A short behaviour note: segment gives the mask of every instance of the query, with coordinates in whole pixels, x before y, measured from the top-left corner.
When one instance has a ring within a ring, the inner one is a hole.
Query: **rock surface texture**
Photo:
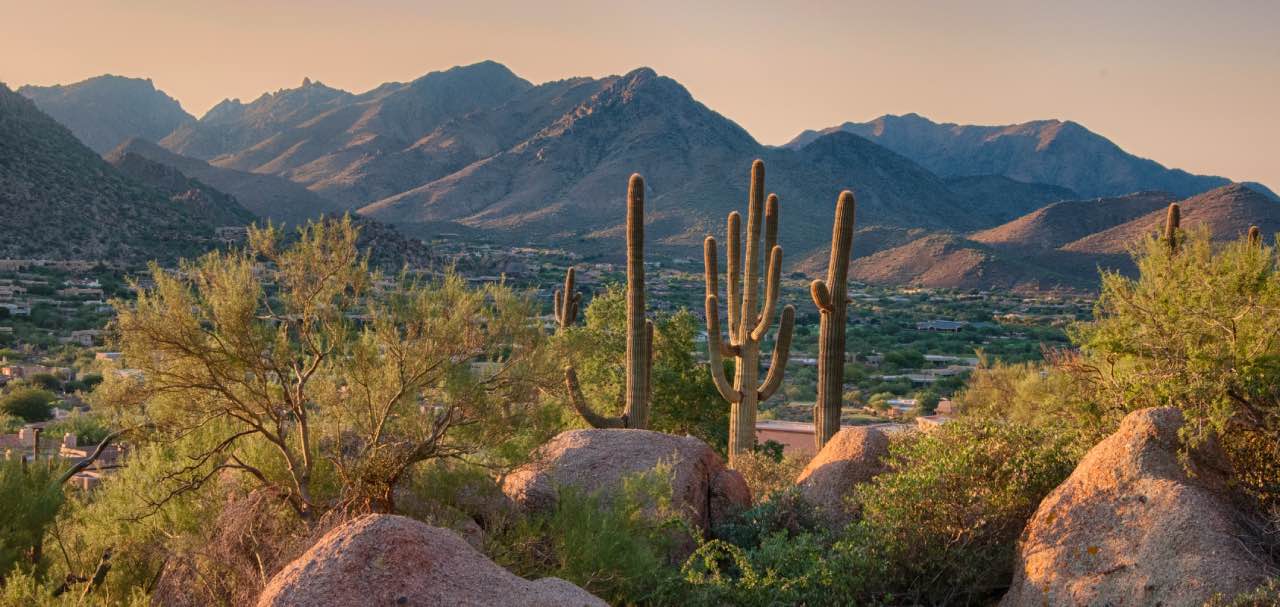
[[[1261,553],[1241,525],[1242,514],[1233,509],[1226,494],[1221,453],[1210,443],[1191,457],[1192,476],[1178,458],[1178,431],[1183,422],[1181,412],[1171,407],[1136,411],[1126,416],[1116,433],[1094,446],[1067,480],[1044,499],[1021,537],[1012,587],[1000,604],[1004,607],[1055,605],[1163,605],[1201,605],[1217,592],[1229,598],[1265,583],[1268,566],[1253,555]]]
[[[805,499],[815,507],[823,517],[833,524],[842,527],[856,518],[857,508],[846,499],[855,486],[867,482],[886,469],[885,460],[888,453],[889,437],[877,428],[853,427],[840,430],[832,438],[801,472],[796,482]]]
[[[404,517],[389,515],[368,515],[337,527],[318,541],[313,547],[275,576],[258,599],[258,607],[358,607],[377,605],[484,607],[499,605],[539,607],[604,607],[606,603],[571,583],[554,577],[531,581],[517,577],[486,558],[454,533]]]
[[[503,491],[526,512],[544,511],[554,507],[560,487],[573,487],[585,493],[617,494],[627,477],[653,470],[661,464],[670,465],[673,503],[686,511],[691,521],[707,531],[737,509],[749,507],[751,502],[750,492],[741,474],[726,468],[723,460],[710,446],[698,439],[635,429],[586,429],[563,432],[539,449],[532,462],[512,472],[503,482]]]

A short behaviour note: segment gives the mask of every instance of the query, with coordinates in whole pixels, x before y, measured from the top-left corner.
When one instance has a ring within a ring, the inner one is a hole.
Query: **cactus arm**
[[[741,304],[741,215],[735,211],[728,215],[726,251],[727,258],[726,277],[727,311],[728,330],[731,343],[736,343],[740,322],[738,316],[738,311]]]
[[[582,394],[575,370],[572,366],[566,366],[564,372],[566,389],[571,404],[577,413],[590,425],[595,428],[627,428],[627,416],[609,417],[600,415],[590,408]]]
[[[782,247],[775,245],[771,251],[768,268],[768,274],[765,282],[766,290],[765,299],[758,322],[751,334],[752,340],[758,341],[763,338],[773,321],[773,316],[778,303],[782,252]]]
[[[706,289],[705,295],[718,295],[718,265],[716,241],[713,237],[709,236],[704,240],[704,257]],[[720,351],[723,356],[734,356],[733,346],[717,337]],[[716,323],[718,327],[718,310],[708,310],[708,314],[717,314]]]
[[[789,356],[789,352],[793,333],[795,312],[793,306],[789,305],[782,310],[780,325],[773,351],[769,370],[758,392],[758,401],[762,402],[773,396],[782,384]]]
[[[652,403],[652,389],[653,377],[652,373],[654,361],[656,355],[653,349],[655,326],[652,320],[646,319],[646,343],[645,347],[646,365],[646,371],[645,375],[646,381],[645,392],[645,397],[646,403]]]
[[[562,297],[561,290],[556,289],[553,294],[553,313],[558,325],[560,329],[566,328],[565,321],[562,311]]]
[[[778,223],[778,208],[779,200],[777,194],[770,194],[766,202],[765,209],[764,251],[771,252],[777,243]]]
[[[830,292],[826,284],[823,280],[819,279],[811,282],[811,296],[816,306],[820,312],[829,312],[831,308]]]
[[[714,383],[722,398],[732,403],[740,401],[741,395],[732,387],[725,374],[721,347],[722,341],[718,316],[718,298],[713,293],[706,296],[707,335],[708,343],[708,361]]]
[[[741,311],[738,318],[740,325],[737,330],[740,342],[745,342],[754,328],[758,311],[761,264],[760,240],[761,236],[764,195],[764,163],[758,159],[752,164],[744,264],[744,281]]]

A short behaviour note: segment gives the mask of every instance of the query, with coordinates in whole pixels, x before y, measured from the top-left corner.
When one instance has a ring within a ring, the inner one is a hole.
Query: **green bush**
[[[35,388],[18,388],[0,398],[0,411],[21,418],[27,422],[35,422],[47,420],[52,416],[52,403],[55,399],[54,395],[48,391]]]
[[[494,560],[521,576],[528,578],[552,576],[573,582],[613,605],[673,604],[679,593],[680,581],[678,571],[668,560],[680,542],[689,542],[688,525],[671,507],[669,471],[660,469],[652,473],[638,475],[625,481],[621,494],[610,498],[598,494],[587,495],[569,488],[561,489],[554,510],[524,519],[491,539],[488,551]]]
[[[99,415],[92,413],[84,413],[74,410],[70,415],[45,426],[44,435],[59,441],[65,433],[71,433],[77,436],[78,444],[83,445],[91,445],[99,443],[110,433],[110,429],[105,425]]]
[[[17,567],[27,571],[40,572],[45,564],[42,546],[45,529],[55,518],[63,501],[63,495],[59,487],[53,486],[58,470],[40,463],[25,466],[17,459],[0,461],[0,523],[0,582],[4,581],[7,575]]]

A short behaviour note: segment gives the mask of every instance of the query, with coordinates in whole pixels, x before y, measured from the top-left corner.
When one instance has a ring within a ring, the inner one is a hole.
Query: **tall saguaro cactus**
[[[704,242],[706,290],[706,309],[709,362],[714,383],[721,396],[731,404],[729,447],[731,465],[738,455],[751,449],[755,442],[755,425],[758,403],[771,397],[781,385],[787,363],[794,324],[794,307],[789,305],[783,308],[768,373],[763,382],[758,381],[761,341],[772,324],[779,297],[782,250],[777,244],[778,199],[773,194],[764,202],[764,163],[756,159],[751,169],[744,280],[741,253],[741,216],[735,211],[728,216],[726,251],[728,341],[723,341],[719,320],[717,242],[709,235]],[[761,275],[761,215],[764,219],[764,246],[768,253],[763,307],[759,300]],[[723,356],[734,356],[735,371],[732,385],[726,378]]]
[[[826,280],[814,280],[811,286],[811,295],[820,312],[817,399],[814,410],[816,448],[820,451],[840,427],[846,344],[847,292],[848,269],[855,222],[856,200],[850,191],[842,191],[836,203],[829,262]]]
[[[629,182],[627,198],[627,285],[626,384],[624,412],[618,416],[604,416],[595,412],[583,397],[574,367],[568,364],[565,369],[565,384],[572,406],[592,426],[598,428],[648,428],[648,423],[653,355],[653,322],[645,318],[644,271],[643,247],[644,241],[644,183],[640,174],[633,174]],[[572,324],[577,315],[580,294],[573,291],[574,270],[570,269],[566,275],[564,295],[557,292],[555,299],[557,321],[562,329]]]

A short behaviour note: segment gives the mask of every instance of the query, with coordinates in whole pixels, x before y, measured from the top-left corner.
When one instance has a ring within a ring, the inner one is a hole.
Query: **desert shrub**
[[[27,423],[26,420],[3,411],[0,411],[0,434],[9,434],[17,432],[23,426]]]
[[[35,373],[24,381],[34,387],[53,392],[61,392],[63,388],[63,381],[57,376],[50,373]]]
[[[608,497],[598,494],[587,494],[568,488],[561,489],[555,508],[549,512],[530,516],[491,538],[487,551],[494,560],[521,576],[529,578],[553,576],[573,582],[614,605],[672,604],[680,586],[678,571],[668,560],[678,544],[690,541],[689,528],[671,504],[669,471],[659,470],[625,479],[620,495]]]
[[[759,450],[742,453],[735,462],[734,469],[743,475],[754,499],[760,500],[793,486],[796,478],[811,457],[798,455],[787,455],[779,452],[775,455]]]
[[[1254,590],[1232,597],[1225,597],[1221,595],[1216,595],[1206,602],[1204,607],[1272,607],[1280,604],[1280,580],[1273,579],[1266,584]]]
[[[77,436],[78,444],[83,445],[90,445],[99,443],[111,432],[106,425],[99,414],[74,411],[69,415],[45,426],[44,431],[45,435],[59,441],[65,433],[71,433]]]
[[[59,487],[53,485],[57,478],[58,470],[39,462],[25,466],[17,459],[0,461],[0,523],[0,582],[4,582],[7,576],[17,568],[30,572],[41,572],[46,564],[43,549],[43,537],[46,529],[54,520],[63,502],[63,495]]]
[[[990,602],[1009,583],[1017,538],[1042,499],[1070,473],[1083,450],[1069,436],[1006,421],[974,417],[957,420],[934,431],[897,438],[891,443],[890,470],[856,490],[862,505],[862,518],[843,530],[825,529],[805,520],[793,497],[777,496],[740,516],[736,524],[717,529],[724,539],[708,542],[685,564],[684,573],[691,594],[706,604],[778,605],[799,604],[878,604],[905,605]]]
[[[1093,322],[1076,325],[1071,333],[1086,355],[1076,366],[1081,376],[1089,379],[1102,405],[1119,413],[1152,406],[1180,407],[1187,421],[1181,433],[1189,446],[1213,436],[1222,437],[1239,487],[1263,505],[1280,503],[1280,471],[1274,464],[1280,425],[1280,340],[1276,340],[1276,319],[1280,309],[1280,271],[1277,267],[1276,247],[1241,240],[1216,246],[1206,231],[1198,230],[1179,238],[1177,251],[1151,237],[1134,254],[1140,274],[1135,278],[1106,272]]]
[[[870,541],[867,551],[877,551],[892,564],[879,592],[912,603],[933,604],[987,600],[1008,582],[1014,558],[1016,539],[1044,496],[1069,475],[1083,452],[1069,437],[1033,427],[998,420],[961,418],[932,432],[916,434],[891,442],[890,472],[877,477],[858,491],[863,514],[851,541]]]
[[[18,388],[0,398],[0,411],[20,418],[28,422],[44,421],[52,417],[52,403],[55,399],[54,395],[48,391],[36,388]]]

